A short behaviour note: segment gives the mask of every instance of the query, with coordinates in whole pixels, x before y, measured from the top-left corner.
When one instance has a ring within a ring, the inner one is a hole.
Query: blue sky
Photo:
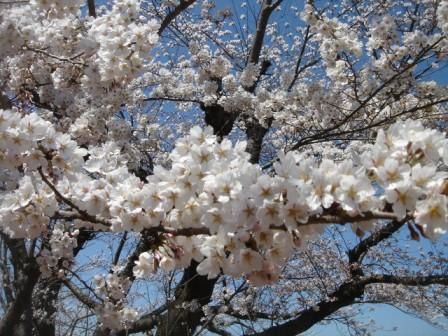
[[[375,322],[375,326],[379,329],[372,334],[376,336],[447,336],[448,332],[437,328],[427,322],[404,313],[396,308],[384,304],[372,305],[364,305],[366,312],[358,318],[362,321],[371,319]],[[345,336],[349,334],[345,327],[335,323],[332,323],[328,325],[319,325],[315,326],[305,333],[304,336]]]

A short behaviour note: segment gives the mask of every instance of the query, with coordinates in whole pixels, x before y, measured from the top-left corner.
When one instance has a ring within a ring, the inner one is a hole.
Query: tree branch
[[[350,263],[360,263],[365,255],[371,247],[375,246],[380,242],[384,240],[389,238],[394,233],[398,231],[398,230],[410,219],[406,218],[400,221],[394,220],[389,223],[385,226],[379,230],[373,233],[367,238],[363,240],[356,246],[348,252],[349,260]]]
[[[28,256],[23,239],[11,239],[5,235],[2,234],[2,238],[7,245],[12,255],[14,270],[15,299],[11,304],[0,320],[0,335],[14,335],[22,333],[26,334],[26,331],[29,325],[26,320],[22,326],[20,322],[22,316],[27,310],[31,301],[33,291],[39,276],[39,268],[34,259]]]
[[[264,0],[263,3],[261,12],[259,17],[257,23],[256,31],[253,43],[249,55],[248,62],[250,63],[257,64],[261,53],[264,38],[269,18],[272,13],[280,4],[283,0],[279,0],[272,4],[272,0]]]
[[[305,32],[304,40],[302,44],[298,59],[296,65],[294,73],[294,76],[287,89],[287,91],[291,91],[291,90],[295,83],[298,78],[298,76],[300,73],[300,67],[303,57],[306,47],[308,40],[309,42],[310,34],[310,25],[308,25]]]
[[[407,286],[422,286],[439,285],[448,286],[448,275],[432,275],[422,276],[418,275],[412,276],[401,276],[385,274],[380,274],[378,275],[371,275],[360,279],[360,282],[366,285],[379,283],[386,284],[391,284]]]
[[[173,10],[168,13],[161,23],[158,32],[160,36],[163,32],[173,20],[191,5],[197,0],[180,0],[180,2]]]
[[[336,123],[332,126],[324,130],[313,135],[308,136],[301,139],[293,146],[288,150],[290,151],[299,149],[301,147],[310,143],[315,139],[319,139],[326,136],[333,131],[337,130],[342,126],[346,124],[349,120],[359,112],[375,97],[385,88],[387,87],[397,79],[403,74],[415,67],[423,59],[427,52],[431,50],[438,44],[443,40],[443,36],[431,45],[423,49],[416,57],[414,61],[408,64],[399,71],[390,77],[369,94],[352,112],[346,115],[343,119]]]
[[[363,296],[366,285],[377,283],[382,283],[399,284],[413,286],[421,285],[440,284],[444,285],[448,284],[448,276],[407,277],[388,275],[374,275],[363,278],[363,270],[358,266],[350,269],[352,277],[339,286],[338,289],[329,295],[329,299],[321,301],[316,305],[301,312],[293,319],[280,325],[274,326],[260,333],[252,334],[255,336],[296,335],[305,331],[343,307],[353,304],[357,298]],[[351,266],[359,263],[370,248],[387,239],[401,228],[408,219],[400,221],[394,220],[362,241],[355,247],[349,251],[349,262]]]
[[[96,19],[96,11],[95,4],[95,0],[87,0],[88,10],[89,16],[95,17]]]
[[[159,323],[161,318],[161,314],[167,310],[167,305],[163,305],[150,313],[142,316],[127,329],[122,331],[126,334],[125,335],[142,332],[148,331],[152,329]]]
[[[128,231],[124,232],[118,246],[113,258],[112,265],[116,266],[117,265],[120,258],[120,256],[126,241],[128,232],[126,232]]]
[[[66,279],[62,279],[61,281],[70,291],[78,300],[91,309],[94,310],[97,304],[94,300],[90,299],[87,295],[85,295],[75,286],[68,280]]]
[[[280,325],[271,327],[259,333],[251,334],[251,336],[273,336],[277,335],[288,336],[296,335],[305,331],[317,323],[323,320],[341,308],[353,304],[356,298],[363,296],[366,285],[377,283],[393,284],[409,286],[448,285],[448,275],[411,276],[398,276],[381,274],[383,275],[373,275],[353,281],[350,280],[344,283],[334,292],[330,296],[329,300],[324,300],[312,307],[304,310],[297,315],[297,317]]]

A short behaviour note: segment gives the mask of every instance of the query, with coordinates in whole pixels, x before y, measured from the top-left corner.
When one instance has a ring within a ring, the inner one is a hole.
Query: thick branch
[[[128,277],[132,282],[135,278],[133,273],[133,269],[135,265],[135,260],[136,262],[141,254],[149,250],[150,250],[156,239],[156,237],[150,234],[146,230],[142,232],[142,236],[132,254],[128,258],[125,266],[120,273],[120,277]]]
[[[184,270],[183,276],[179,284],[175,290],[175,300],[166,313],[163,318],[157,329],[157,336],[177,336],[190,335],[194,334],[195,329],[199,326],[204,315],[202,307],[209,303],[216,282],[218,278],[212,279],[207,279],[207,277],[199,275],[196,270],[198,263],[192,260],[191,265]],[[189,303],[195,300],[198,304],[199,308],[195,310],[182,307],[182,303]]]
[[[75,286],[68,280],[63,278],[62,282],[78,300],[91,309],[95,309],[96,305],[96,302],[88,297],[89,296],[85,295]]]
[[[252,336],[276,336],[274,335],[291,336],[296,335],[305,331],[314,325],[335,312],[339,309],[345,306],[351,305],[355,299],[363,294],[364,285],[357,283],[344,283],[331,295],[329,301],[322,301],[314,306],[304,310],[295,318],[280,325],[274,326],[262,332],[254,334]]]
[[[378,283],[387,284],[391,284],[407,286],[422,286],[439,285],[448,286],[448,275],[438,275],[418,276],[420,275],[412,276],[399,276],[393,275],[381,274],[379,275],[373,275],[363,278],[361,278],[360,282],[365,284],[365,285]]]
[[[382,274],[369,276],[355,281],[348,281],[343,284],[330,296],[330,300],[326,301],[322,301],[313,307],[303,310],[297,317],[283,324],[272,327],[260,333],[254,334],[251,336],[273,336],[278,335],[289,336],[296,335],[303,332],[332,314],[342,307],[350,305],[354,303],[355,299],[363,295],[365,287],[370,284],[378,283],[402,285],[407,286],[411,286],[448,285],[448,275],[411,276],[399,276]]]
[[[269,18],[273,11],[279,6],[282,1],[276,1],[273,5],[271,0],[265,0],[263,3],[262,9],[258,19],[257,24],[256,32],[251,50],[250,50],[248,62],[251,63],[256,64],[259,62],[259,58],[261,53],[264,38]]]
[[[95,0],[87,0],[87,1],[89,16],[95,17],[96,19],[96,11],[95,4]]]
[[[131,324],[130,328],[129,328],[117,334],[121,336],[122,332],[125,335],[136,333],[143,332],[151,330],[160,322],[161,314],[166,311],[167,307],[168,306],[164,305],[147,314],[142,316],[135,322]]]
[[[122,251],[127,239],[127,235],[128,231],[124,232],[121,238],[118,246],[113,258],[112,265],[116,266],[118,264]]]
[[[252,46],[249,54],[248,63],[258,64],[263,44],[265,34],[271,13],[281,4],[282,0],[279,0],[274,3],[270,0],[264,0],[261,11],[258,18],[256,31]],[[251,154],[250,162],[255,163],[259,161],[263,140],[269,128],[271,121],[268,121],[268,128],[261,125],[259,121],[251,118],[245,122],[247,139],[247,152]],[[255,90],[260,78],[268,69],[271,63],[267,60],[261,63],[260,73],[256,81],[249,87],[243,88],[247,91],[253,93]]]
[[[445,285],[448,284],[448,276],[417,276],[411,277],[387,275],[375,275],[364,277],[361,269],[357,268],[358,271],[351,271],[353,277],[345,282],[334,292],[330,296],[330,300],[325,300],[310,308],[304,310],[293,319],[280,325],[272,327],[260,333],[254,334],[257,336],[292,335],[296,335],[305,331],[314,325],[343,307],[353,304],[357,298],[363,296],[366,285],[377,283],[381,283],[398,284],[412,286],[439,284]],[[403,226],[407,219],[400,221],[394,220],[378,231],[373,233],[367,238],[360,242],[356,247],[349,251],[349,261],[351,265],[359,263],[368,250],[382,241],[389,238],[392,234],[396,232]]]
[[[3,316],[0,321],[0,335],[27,335],[27,326],[30,323],[25,323],[22,327],[20,324],[22,314],[24,314],[29,307],[29,303],[31,300],[32,293],[39,276],[39,269],[34,259],[30,258],[26,252],[26,250],[23,239],[10,239],[5,235],[1,235],[10,250],[12,256],[15,275],[15,299],[11,304]]]
[[[8,109],[12,107],[12,105],[8,97],[5,95],[1,93],[0,94],[0,109]]]
[[[171,11],[166,16],[161,23],[158,32],[160,36],[163,32],[173,20],[191,5],[197,0],[181,0],[179,4]]]
[[[399,221],[394,220],[379,230],[373,233],[367,238],[362,241],[356,246],[348,252],[349,260],[350,263],[357,263],[361,262],[363,258],[370,248],[376,245],[383,240],[387,239],[400,229],[404,225],[408,219],[404,218],[406,219]]]
[[[310,217],[306,223],[297,223],[298,227],[319,224],[340,224],[353,223],[361,221],[374,220],[396,220],[396,215],[392,213],[381,211],[371,211],[356,215],[351,215],[339,209],[334,210],[330,209],[325,213]],[[187,237],[199,235],[209,235],[211,234],[208,228],[204,227],[175,229],[161,225],[154,227],[145,229],[142,233],[143,236],[155,238],[155,234],[160,233],[175,236],[185,236]],[[57,219],[72,220],[79,219],[93,223],[102,224],[108,226],[112,225],[107,220],[99,218],[99,219],[94,216],[85,217],[84,215],[65,211],[58,211],[52,218]],[[278,230],[287,230],[286,226],[282,225],[271,225],[269,229]]]

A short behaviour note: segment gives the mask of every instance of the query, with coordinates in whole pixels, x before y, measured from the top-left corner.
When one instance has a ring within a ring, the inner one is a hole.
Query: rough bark
[[[249,54],[248,63],[257,64],[260,62],[260,57],[263,46],[266,29],[272,12],[281,4],[282,0],[279,0],[274,3],[270,0],[264,0],[262,6],[261,11],[258,18],[256,32]],[[252,163],[258,163],[259,161],[264,137],[268,130],[268,128],[263,126],[258,120],[251,118],[247,118],[245,121],[247,141],[247,152],[251,154],[250,161]],[[254,93],[260,79],[262,75],[266,73],[271,64],[270,60],[262,60],[260,68],[260,73],[256,81],[249,87],[243,88],[250,93]],[[272,123],[268,120],[268,124]]]
[[[250,163],[258,163],[262,149],[262,145],[264,137],[268,130],[268,129],[264,127],[256,120],[246,121],[247,148],[246,149],[249,154],[250,152]]]
[[[8,97],[0,92],[0,109],[8,109],[12,107],[12,105]]]
[[[55,314],[57,310],[57,300],[59,292],[61,288],[61,282],[50,278],[51,279],[40,279],[35,288],[33,296],[33,308],[36,313],[34,317],[34,324],[36,328],[36,334],[40,336],[56,336],[55,321]]]
[[[10,305],[0,322],[0,335],[21,336],[26,336],[30,335],[32,326],[31,320],[26,317],[30,317],[30,304],[34,287],[39,277],[39,269],[34,259],[29,257],[26,250],[24,239],[12,239],[2,234],[2,238],[6,243],[11,253],[11,257],[13,262],[14,274],[14,285],[15,299]]]
[[[175,301],[169,305],[168,311],[164,316],[157,328],[156,336],[171,336],[192,335],[194,331],[201,323],[201,318],[205,316],[201,307],[209,303],[217,279],[207,279],[207,277],[198,275],[196,271],[197,264],[194,260],[191,265],[185,269],[181,280],[175,291]],[[193,301],[197,301],[199,309],[194,310],[182,308],[184,305]]]
[[[237,114],[225,111],[223,107],[217,104],[207,106],[201,103],[201,108],[205,114],[205,121],[207,125],[212,126],[215,135],[222,137],[226,136],[230,133],[232,129],[237,116]]]
[[[89,16],[96,17],[96,13],[95,0],[87,0],[88,10]]]

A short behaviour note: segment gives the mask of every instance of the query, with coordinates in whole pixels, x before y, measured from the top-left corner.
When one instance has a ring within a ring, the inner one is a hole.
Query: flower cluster
[[[37,264],[41,269],[32,296],[34,318],[49,306],[49,298],[72,302],[73,296],[96,313],[100,326],[122,333],[137,319],[131,288],[134,278],[156,278],[173,270],[197,265],[197,273],[212,278],[222,275],[234,277],[234,291],[226,293],[227,281],[217,283],[211,300],[196,299],[178,304],[178,290],[174,291],[175,315],[181,309],[199,312],[205,300],[203,325],[214,319],[217,328],[231,326],[229,316],[266,316],[285,321],[301,312],[282,303],[299,300],[302,307],[321,311],[320,300],[333,300],[326,291],[346,281],[359,270],[341,259],[340,250],[353,247],[335,235],[350,228],[359,236],[374,228],[409,226],[411,237],[426,236],[434,239],[448,230],[448,142],[445,134],[425,126],[444,127],[448,88],[430,79],[448,55],[448,0],[335,2],[331,7],[312,1],[301,7],[287,4],[243,1],[240,9],[223,8],[211,1],[165,1],[115,0],[93,8],[83,0],[0,1],[0,110],[0,126],[0,233],[24,241],[31,268]],[[381,269],[390,274],[409,274],[409,267],[423,274],[438,274],[447,259],[442,254],[419,254],[417,244],[406,246],[391,237],[368,249],[362,265],[363,279]],[[95,276],[92,287],[86,277],[99,266],[96,258],[85,268],[86,243],[128,231],[115,249],[111,274]],[[268,295],[282,294],[272,300],[257,296],[256,286],[277,282]],[[404,286],[383,286],[401,288],[394,293],[379,289],[379,299],[403,297],[406,302]],[[215,136],[210,128],[191,127],[200,121],[213,125],[215,133],[232,130],[228,139]],[[40,320],[68,319],[63,308],[62,314],[39,315]],[[427,301],[444,296],[432,286]],[[73,295],[57,295],[62,283]],[[270,162],[263,168],[252,162],[256,160]],[[403,118],[387,130],[377,129]],[[249,144],[235,140],[245,134]],[[259,5],[259,17],[249,15]],[[130,260],[121,255],[134,249]],[[247,279],[253,286],[236,286]],[[228,315],[222,326],[218,315]],[[278,14],[289,6],[287,15]]]
[[[437,17],[438,25],[444,33],[448,33],[448,1],[445,0],[441,0],[439,4],[437,10]]]
[[[372,175],[373,179],[384,192],[384,200],[391,205],[394,213],[398,219],[402,219],[410,213],[414,213],[416,222],[424,227],[427,234],[433,237],[446,232],[447,226],[447,189],[446,180],[448,176],[446,172],[438,171],[439,160],[442,159],[446,166],[448,162],[448,145],[445,136],[436,130],[426,129],[418,122],[408,120],[402,123],[393,125],[386,133],[380,130],[376,142],[371,151],[363,154],[363,161],[364,165]]]
[[[142,254],[134,270],[137,276],[147,275],[163,263],[164,270],[186,264],[185,259],[193,258],[198,261],[204,258],[198,268],[198,272],[213,277],[223,272],[235,276],[246,274],[253,283],[264,283],[275,280],[279,267],[290,254],[295,245],[322,231],[322,223],[330,223],[329,215],[342,216],[341,222],[364,222],[363,229],[369,228],[370,220],[387,219],[403,220],[414,216],[416,222],[424,227],[427,234],[433,237],[445,231],[447,226],[445,174],[436,170],[441,158],[447,164],[447,139],[440,132],[425,129],[419,122],[408,121],[393,126],[386,132],[380,132],[376,143],[363,154],[360,162],[356,164],[350,160],[337,163],[325,159],[319,164],[314,160],[291,153],[281,156],[279,162],[275,164],[276,176],[264,175],[257,165],[248,164],[243,144],[239,143],[234,148],[226,139],[218,144],[208,130],[193,129],[189,137],[179,141],[171,156],[173,163],[171,171],[159,170],[141,190],[150,189],[151,206],[148,211],[164,226],[178,229],[205,227],[210,234],[180,240],[175,238],[170,239],[163,248]],[[139,218],[137,229],[152,227],[155,223],[144,218],[149,209],[144,206]],[[394,210],[391,214],[383,212],[390,207]],[[146,204],[143,196],[138,204]],[[159,188],[154,189],[153,183],[159,183]]]
[[[69,179],[82,168],[83,160],[86,150],[79,148],[75,141],[71,140],[69,136],[55,131],[51,124],[41,118],[35,113],[28,114],[23,116],[16,112],[5,110],[0,110],[0,147],[1,183],[8,187],[12,192],[2,195],[0,214],[2,229],[11,236],[18,238],[25,237],[34,238],[46,231],[49,220],[55,213],[58,208],[58,204],[53,192],[48,186],[36,179],[36,169],[44,169],[55,177],[62,175]],[[22,172],[26,175],[21,178]]]
[[[89,36],[93,42],[95,40],[98,46],[97,51],[98,56],[95,62],[98,67],[102,81],[114,81],[119,83],[124,80],[127,81],[136,77],[141,71],[150,50],[154,47],[158,40],[158,32],[159,24],[154,20],[146,22],[140,22],[139,10],[140,6],[139,1],[133,0],[122,0],[115,1],[111,10],[105,15],[99,17],[92,22],[89,32]]]
[[[140,1],[124,0],[115,1],[111,7],[99,7],[95,18],[82,14],[81,6],[86,5],[84,1],[36,1],[16,5],[2,9],[0,16],[0,39],[4,47],[0,52],[0,79],[2,83],[2,91],[6,90],[21,103],[43,106],[48,112],[47,120],[52,120],[57,126],[58,130],[68,131],[83,144],[95,144],[110,139],[119,140],[130,133],[124,125],[110,120],[123,104],[132,104],[136,99],[138,90],[130,88],[132,81],[139,77],[151,60],[150,52],[157,42],[159,25],[156,20],[149,20],[140,15]]]
[[[377,49],[381,48],[388,49],[397,42],[398,36],[396,24],[393,18],[389,15],[385,15],[379,20],[376,23],[370,30],[370,36],[368,46],[373,49]]]
[[[344,52],[360,56],[362,46],[356,34],[351,30],[350,30],[348,25],[341,22],[334,18],[320,17],[315,13],[313,7],[307,3],[302,13],[303,20],[311,26],[312,31],[316,33],[316,39],[321,42],[319,47],[320,53],[327,66],[329,69],[340,66],[345,63],[342,61],[338,61],[340,54]]]
[[[136,320],[138,316],[138,312],[130,307],[124,306],[124,301],[130,286],[129,279],[120,277],[115,273],[105,275],[96,275],[94,278],[95,292],[100,296],[104,297],[102,305],[96,308],[96,313],[103,327],[113,329],[119,329]]]
[[[69,268],[73,258],[73,249],[77,247],[77,238],[79,234],[79,230],[67,231],[63,223],[57,223],[52,230],[50,239],[49,240],[49,249],[44,248],[36,259],[40,267],[40,270],[43,277],[50,277],[55,270],[61,277],[64,273],[63,269]],[[58,271],[59,266],[62,266],[62,270]]]
[[[279,161],[274,164],[275,174],[264,173],[258,165],[249,163],[249,154],[245,152],[245,142],[219,141],[210,128],[193,127],[188,136],[179,140],[170,155],[171,165],[169,170],[157,165],[145,183],[129,172],[124,159],[115,143],[107,143],[101,147],[90,148],[88,161],[82,158],[87,153],[66,136],[55,131],[36,115],[22,115],[2,110],[2,156],[16,159],[9,169],[26,172],[17,187],[3,198],[0,212],[3,229],[13,236],[33,238],[44,232],[49,218],[59,211],[58,216],[74,216],[77,227],[93,226],[114,231],[133,231],[156,230],[164,233],[161,243],[154,245],[154,249],[141,255],[134,270],[136,276],[146,276],[160,267],[169,270],[187,265],[194,259],[199,262],[198,273],[214,277],[222,272],[235,276],[245,275],[256,284],[274,281],[278,275],[278,270],[296,246],[321,232],[325,224],[363,222],[363,228],[369,228],[370,221],[386,219],[405,220],[412,218],[433,238],[447,229],[447,205],[446,174],[438,168],[441,163],[448,164],[448,142],[445,135],[435,130],[424,128],[420,122],[409,120],[395,124],[386,131],[379,131],[375,144],[367,146],[359,159],[336,162],[326,159],[320,161],[291,152],[279,155]],[[34,152],[39,159],[29,168],[28,157]],[[61,203],[58,208],[55,193]]]

